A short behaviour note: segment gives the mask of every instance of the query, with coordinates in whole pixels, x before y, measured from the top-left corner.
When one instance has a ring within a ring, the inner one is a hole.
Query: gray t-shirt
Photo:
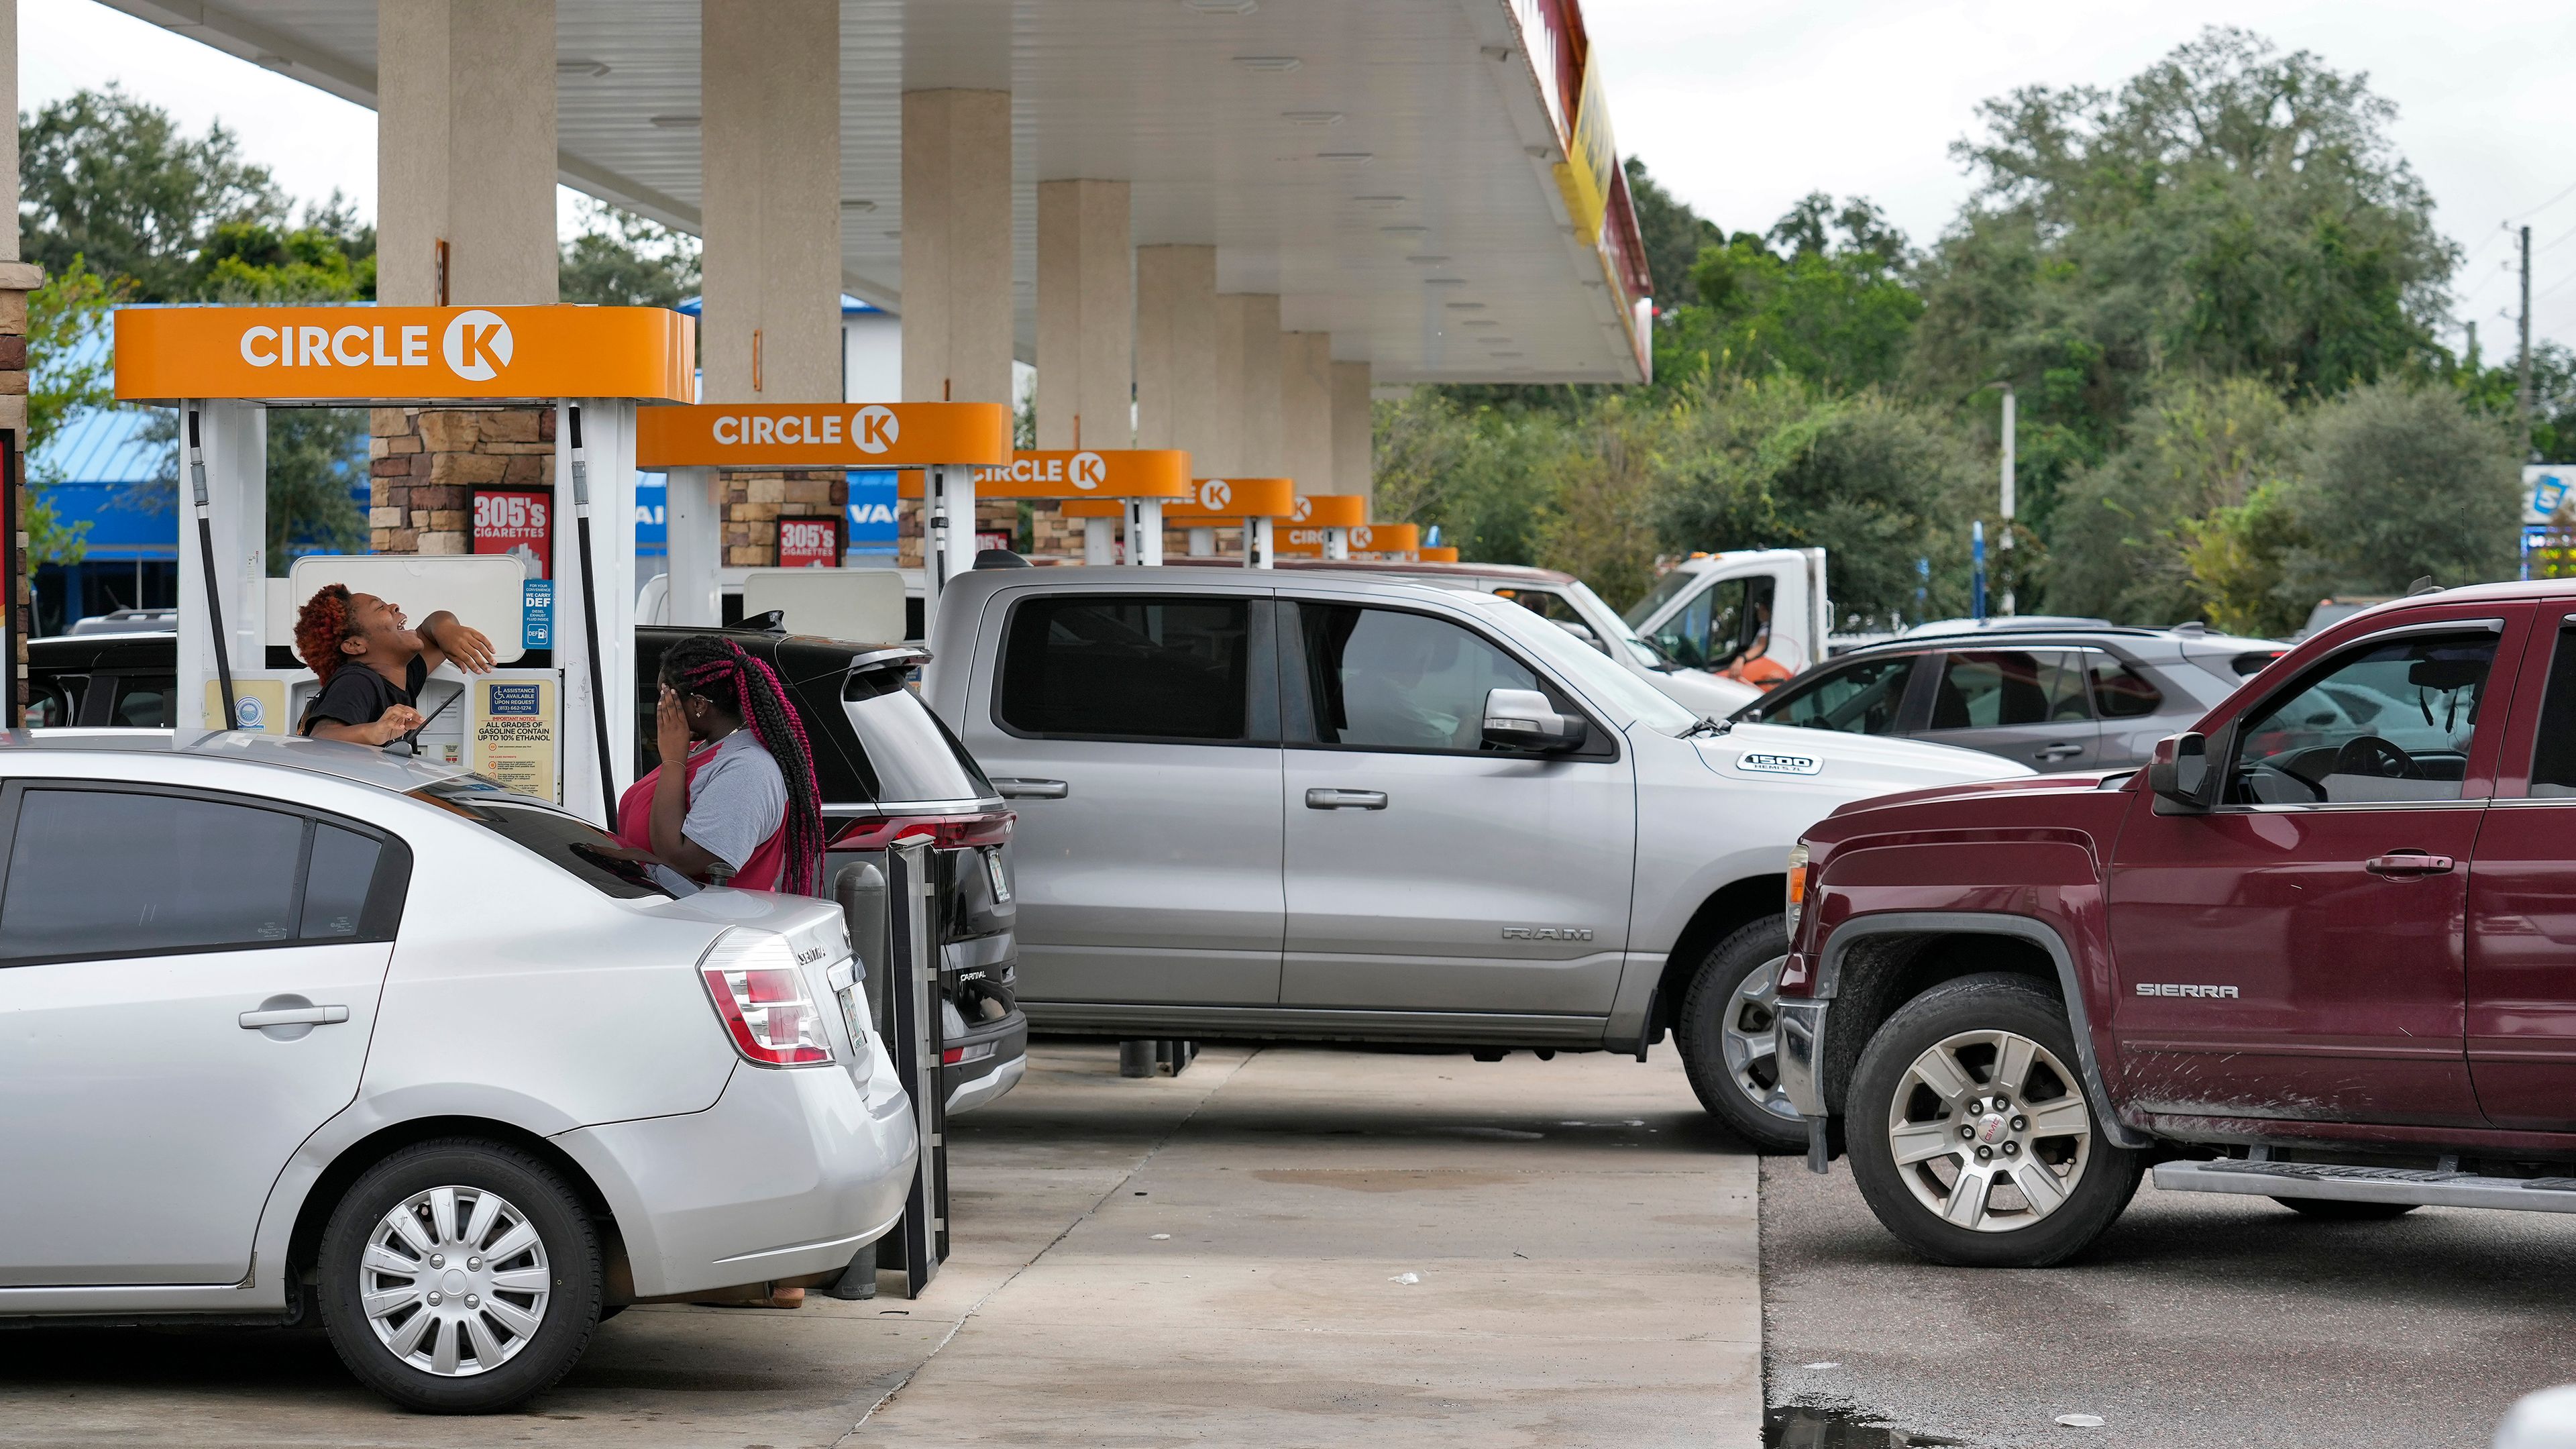
[[[682,827],[683,837],[739,870],[757,847],[778,832],[784,822],[788,796],[781,768],[748,727],[737,729],[718,742],[714,754],[689,781],[689,806]],[[699,889],[700,885],[659,864],[651,868],[658,883],[684,896]]]

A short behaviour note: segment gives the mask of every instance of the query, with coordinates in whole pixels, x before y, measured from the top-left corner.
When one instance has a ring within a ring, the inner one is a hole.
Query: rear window
[[[863,748],[874,801],[903,803],[983,799],[996,793],[972,758],[931,709],[905,685],[904,669],[854,670],[844,690],[842,706]]]
[[[1250,645],[1249,605],[1244,599],[1068,595],[1027,599],[1011,615],[1004,643],[997,712],[1004,727],[1029,736],[1226,743],[1247,740]]]
[[[607,896],[620,899],[673,898],[673,893],[654,882],[644,862],[622,858],[626,848],[611,836],[579,818],[507,792],[477,777],[442,781],[413,791],[411,795],[471,820],[533,852]]]

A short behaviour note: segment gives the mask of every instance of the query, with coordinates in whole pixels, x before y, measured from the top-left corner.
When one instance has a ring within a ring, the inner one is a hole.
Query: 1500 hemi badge
[[[2178,997],[2228,999],[2241,999],[2239,987],[2232,985],[2139,982],[2135,985],[2136,994],[2142,997]]]
[[[1822,763],[1818,758],[1799,754],[1749,751],[1739,756],[1736,768],[1751,772],[1813,776],[1821,773]]]

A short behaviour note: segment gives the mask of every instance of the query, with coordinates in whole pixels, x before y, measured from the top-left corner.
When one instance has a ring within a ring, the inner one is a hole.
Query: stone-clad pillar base
[[[552,490],[554,473],[555,415],[551,408],[437,409],[387,407],[371,409],[369,534],[371,550],[376,553],[454,555],[472,552],[473,491],[480,486]],[[559,539],[570,519],[555,520]]]
[[[28,295],[43,285],[44,273],[36,264],[15,260],[0,262],[0,427],[14,431],[19,451],[21,483],[27,473],[28,413]],[[9,654],[6,665],[17,682],[12,697],[19,702],[20,712],[0,722],[0,727],[17,728],[22,724],[27,678],[25,642],[35,621],[30,572],[22,568],[8,584],[6,617]],[[18,558],[24,558],[28,540],[24,515],[31,495],[22,489],[16,500],[19,527],[15,543]],[[15,194],[14,169],[9,190]]]
[[[726,567],[770,567],[778,564],[775,520],[782,516],[842,516],[847,502],[846,474],[836,470],[748,469],[723,471],[717,476],[723,510],[722,560]]]

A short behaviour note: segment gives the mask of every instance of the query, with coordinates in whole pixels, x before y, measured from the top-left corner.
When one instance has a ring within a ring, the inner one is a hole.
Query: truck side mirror
[[[1522,752],[1553,753],[1580,748],[1588,734],[1588,724],[1582,717],[1559,715],[1546,694],[1535,690],[1499,688],[1489,690],[1483,707],[1482,742],[1495,748]]]
[[[2190,814],[2205,813],[2213,806],[2210,797],[2215,776],[2205,736],[2195,732],[2187,732],[2158,741],[2148,766],[2148,786],[2157,799],[2158,814]]]

